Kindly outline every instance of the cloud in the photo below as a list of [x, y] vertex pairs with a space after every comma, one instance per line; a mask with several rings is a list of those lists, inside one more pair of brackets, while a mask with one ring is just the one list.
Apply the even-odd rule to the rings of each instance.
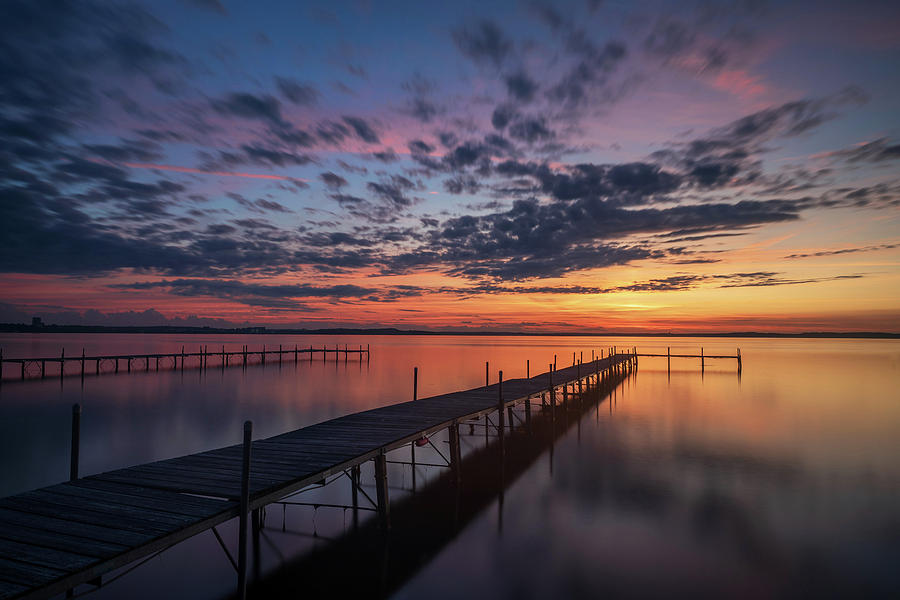
[[452, 37], [461, 53], [477, 63], [487, 63], [499, 67], [512, 52], [512, 43], [495, 23], [489, 20], [481, 20], [467, 26], [461, 27], [452, 32]]
[[508, 94], [512, 97], [521, 102], [530, 102], [534, 97], [539, 88], [538, 84], [529, 77], [525, 72], [520, 70], [506, 77], [505, 82]]
[[824, 250], [806, 253], [798, 253], [785, 256], [786, 259], [796, 259], [816, 257], [831, 256], [854, 253], [876, 251], [890, 249], [900, 248], [900, 243], [884, 244], [861, 246], [829, 250]]
[[888, 138], [880, 138], [873, 141], [856, 145], [852, 147], [836, 151], [819, 154], [814, 156], [814, 158], [834, 158], [846, 160], [851, 163], [862, 162], [879, 162], [891, 160], [900, 160], [900, 144], [896, 143], [891, 143]]
[[379, 143], [379, 137], [368, 121], [360, 117], [344, 116], [343, 120], [355, 133], [359, 138], [368, 143]]
[[411, 206], [415, 201], [415, 199], [407, 197], [406, 193], [416, 188], [416, 184], [403, 176], [395, 175], [390, 177], [387, 181], [377, 182], [367, 182], [367, 189], [380, 198], [389, 202], [395, 209], [405, 208]]
[[332, 172], [324, 172], [319, 175], [319, 177], [329, 189], [337, 190], [344, 186], [348, 185], [348, 181], [344, 178]]
[[280, 77], [276, 77], [276, 83], [279, 90], [284, 97], [290, 102], [296, 105], [305, 106], [314, 106], [319, 100], [320, 94], [314, 86], [305, 83], [301, 83], [289, 78]]
[[227, 94], [224, 98], [211, 101], [212, 108], [221, 114], [266, 122], [281, 127], [284, 123], [281, 112], [281, 104], [276, 98], [270, 95], [256, 95], [244, 92], [234, 92]]

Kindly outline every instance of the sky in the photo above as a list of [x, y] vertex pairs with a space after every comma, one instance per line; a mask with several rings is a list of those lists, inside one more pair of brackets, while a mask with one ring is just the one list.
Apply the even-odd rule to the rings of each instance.
[[0, 322], [29, 322], [34, 315], [49, 323], [112, 325], [241, 325], [545, 332], [900, 331], [900, 4], [893, 2], [616, 2], [230, 2], [226, 0], [42, 2], [7, 0], [0, 29]]

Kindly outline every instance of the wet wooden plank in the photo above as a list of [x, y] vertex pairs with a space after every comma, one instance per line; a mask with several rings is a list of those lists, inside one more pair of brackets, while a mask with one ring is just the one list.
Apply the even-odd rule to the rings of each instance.
[[29, 589], [27, 586], [11, 583], [4, 581], [0, 581], [0, 600], [4, 600], [8, 598], [13, 598], [20, 595]]
[[67, 571], [73, 571], [82, 569], [98, 561], [97, 557], [83, 555], [61, 550], [42, 547], [27, 543], [4, 539], [0, 539], [0, 556], [10, 557], [18, 561], [26, 564], [52, 568]]
[[28, 587], [38, 587], [51, 582], [65, 575], [66, 571], [47, 567], [43, 567], [17, 561], [10, 558], [0, 557], [0, 580]]
[[5, 527], [9, 524], [26, 526], [30, 528], [103, 542], [128, 546], [138, 545], [149, 541], [155, 537], [155, 533], [149, 532], [143, 533], [117, 529], [108, 526], [63, 519], [50, 514], [35, 514], [28, 511], [26, 507], [23, 511], [0, 508], [0, 527]]
[[127, 550], [129, 546], [120, 544], [116, 544], [58, 532], [28, 527], [13, 522], [0, 522], [0, 538], [54, 549], [97, 558], [109, 557]]

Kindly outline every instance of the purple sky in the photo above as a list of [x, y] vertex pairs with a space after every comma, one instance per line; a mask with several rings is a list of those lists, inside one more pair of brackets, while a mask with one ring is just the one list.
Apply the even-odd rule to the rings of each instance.
[[0, 30], [0, 322], [51, 314], [57, 322], [166, 322], [196, 315], [233, 322], [420, 327], [576, 328], [607, 321], [611, 328], [900, 329], [900, 180], [900, 5], [895, 2], [455, 2], [245, 3], [195, 0], [145, 3], [6, 2]]

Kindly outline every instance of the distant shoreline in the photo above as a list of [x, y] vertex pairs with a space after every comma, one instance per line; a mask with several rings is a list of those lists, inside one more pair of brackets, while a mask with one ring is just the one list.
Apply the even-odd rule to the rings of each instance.
[[152, 334], [225, 335], [245, 334], [262, 335], [361, 335], [454, 336], [469, 336], [490, 337], [495, 336], [538, 337], [648, 337], [749, 338], [801, 338], [900, 339], [900, 333], [878, 332], [814, 332], [792, 333], [760, 332], [734, 332], [712, 333], [691, 332], [683, 333], [653, 332], [526, 332], [500, 331], [446, 331], [404, 330], [393, 328], [336, 328], [314, 329], [291, 329], [256, 327], [230, 328], [163, 326], [131, 326], [125, 327], [61, 325], [46, 325], [36, 326], [21, 324], [0, 324], [0, 333], [54, 333]]

